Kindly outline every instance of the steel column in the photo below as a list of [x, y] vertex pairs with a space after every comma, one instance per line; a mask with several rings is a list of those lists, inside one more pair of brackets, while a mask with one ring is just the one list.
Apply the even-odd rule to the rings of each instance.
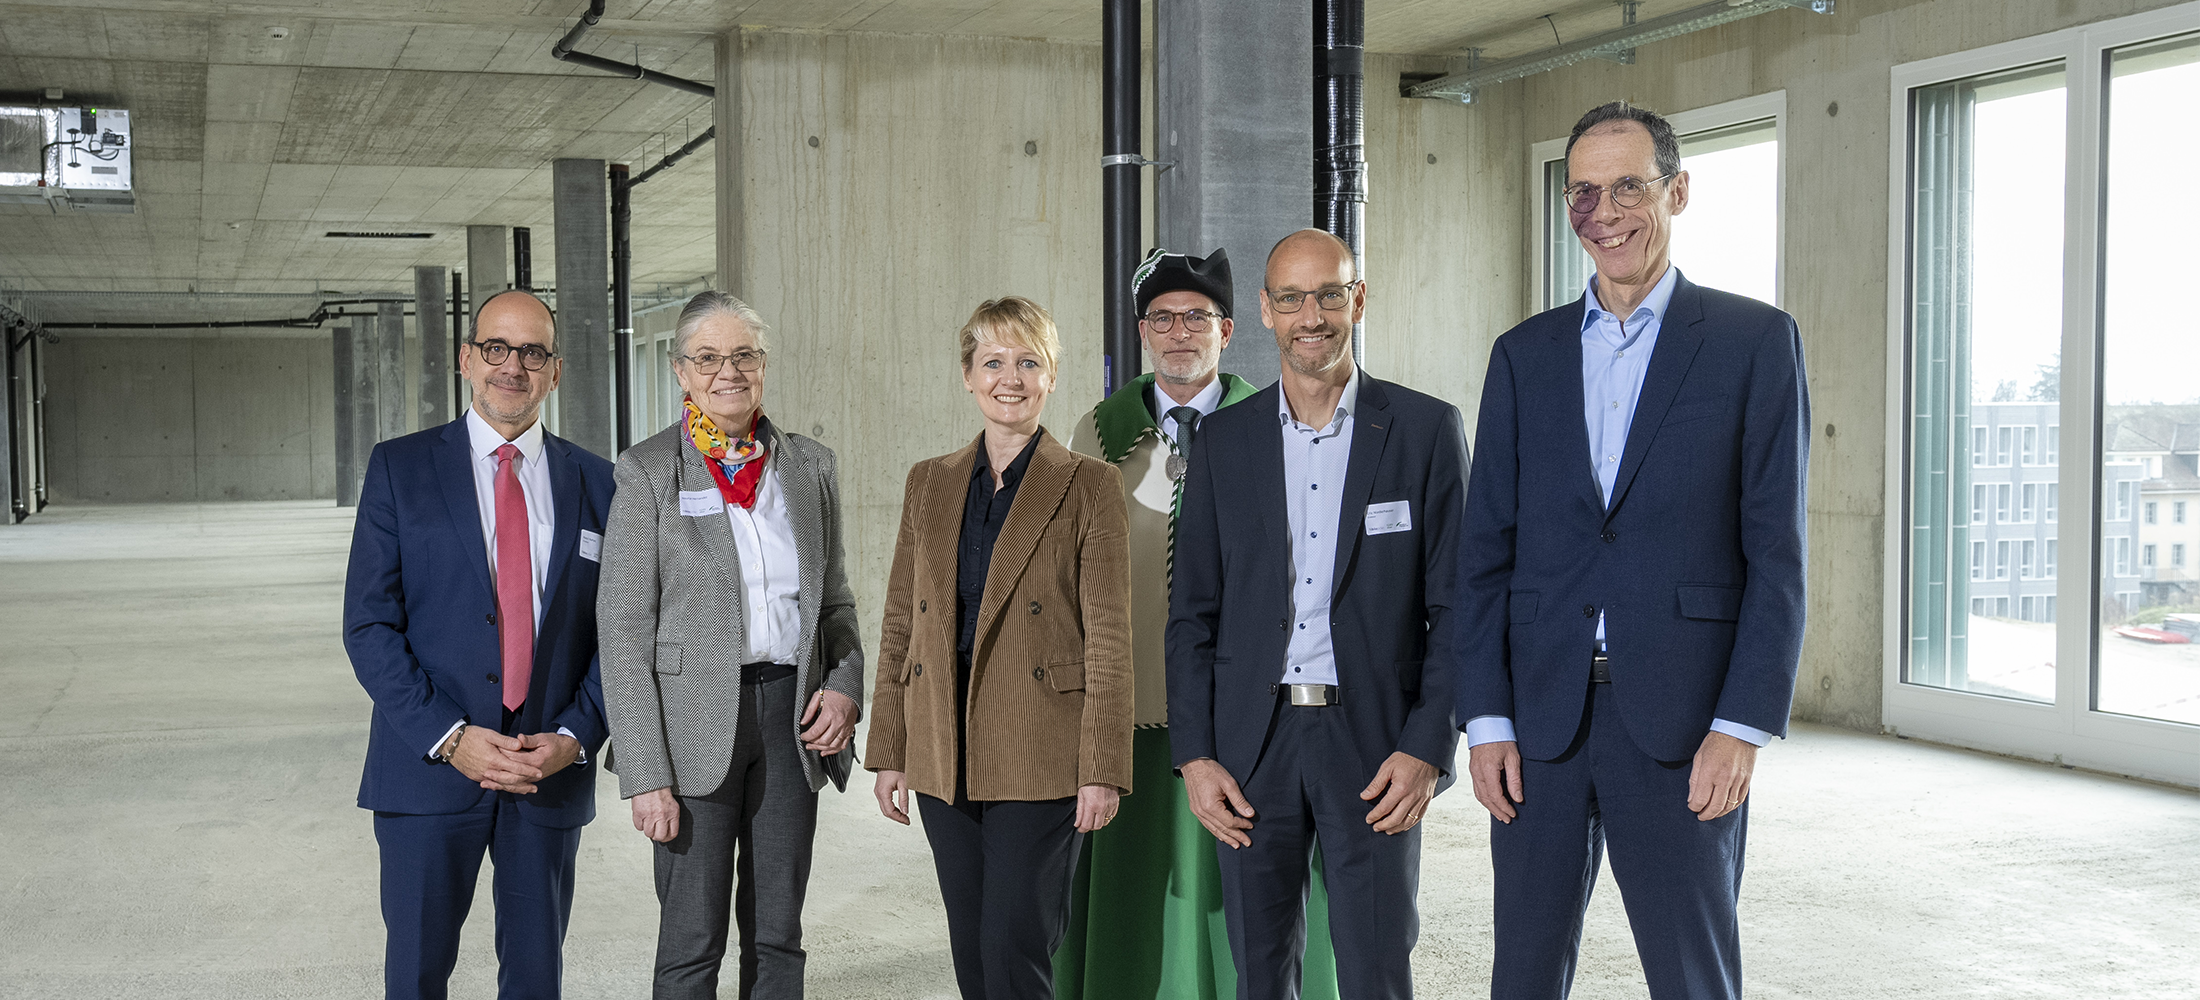
[[334, 327], [332, 336], [334, 435], [335, 445], [336, 499], [339, 506], [355, 506], [358, 499], [359, 476], [356, 469], [355, 414], [354, 396], [356, 384], [353, 368], [353, 329], [347, 324]]

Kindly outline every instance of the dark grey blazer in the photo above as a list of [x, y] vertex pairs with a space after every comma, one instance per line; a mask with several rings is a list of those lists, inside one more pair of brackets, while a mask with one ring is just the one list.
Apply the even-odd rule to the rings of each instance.
[[[747, 655], [741, 564], [726, 515], [683, 516], [681, 492], [718, 492], [705, 461], [677, 423], [629, 449], [616, 464], [616, 486], [603, 544], [597, 615], [603, 686], [612, 748], [606, 765], [619, 775], [622, 798], [665, 787], [687, 796], [707, 795], [723, 782], [731, 759], [742, 689], [739, 670]], [[815, 691], [827, 687], [863, 705], [864, 665], [854, 598], [845, 574], [836, 458], [830, 449], [805, 436], [780, 433], [768, 424], [770, 458], [780, 475], [800, 563], [802, 631], [797, 650], [796, 730], [765, 737], [799, 742], [799, 717]], [[801, 749], [805, 771], [813, 791], [829, 779], [844, 790], [855, 748], [827, 757]]]

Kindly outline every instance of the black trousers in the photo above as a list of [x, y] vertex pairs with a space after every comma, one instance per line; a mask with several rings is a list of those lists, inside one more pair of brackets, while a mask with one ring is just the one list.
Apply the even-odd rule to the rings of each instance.
[[678, 797], [681, 827], [672, 842], [654, 844], [655, 880], [661, 912], [653, 994], [655, 1000], [706, 1000], [717, 997], [721, 966], [728, 944], [729, 913], [739, 932], [739, 996], [745, 1000], [801, 1000], [807, 952], [802, 947], [802, 911], [811, 869], [818, 800], [808, 783], [793, 739], [795, 679], [789, 676], [759, 684], [744, 684], [731, 765], [722, 786], [706, 795]]
[[1492, 821], [1496, 929], [1492, 996], [1498, 1000], [1561, 1000], [1570, 993], [1587, 905], [1607, 846], [1651, 995], [1656, 1000], [1718, 1000], [1742, 996], [1736, 903], [1742, 876], [1748, 805], [1707, 823], [1686, 808], [1692, 761], [1660, 762], [1643, 753], [1627, 732], [1608, 684], [1594, 684], [1576, 741], [1554, 761], [1523, 761], [1524, 801], [1511, 825]]
[[948, 920], [951, 954], [963, 1000], [1051, 1000], [1053, 993], [1052, 957], [1062, 942], [1068, 919], [1072, 878], [1083, 837], [1075, 829], [1075, 797], [1043, 801], [945, 801], [920, 793], [915, 798], [931, 846]]
[[1217, 844], [1226, 919], [1237, 973], [1239, 1000], [1293, 1000], [1300, 996], [1310, 859], [1319, 841], [1340, 994], [1351, 1000], [1403, 1000], [1412, 996], [1410, 956], [1418, 937], [1417, 897], [1421, 826], [1393, 836], [1379, 833], [1364, 819], [1372, 805], [1358, 797], [1375, 772], [1361, 766], [1342, 711], [1333, 707], [1281, 706], [1268, 747], [1251, 776], [1240, 778], [1241, 790], [1256, 812], [1249, 848]]

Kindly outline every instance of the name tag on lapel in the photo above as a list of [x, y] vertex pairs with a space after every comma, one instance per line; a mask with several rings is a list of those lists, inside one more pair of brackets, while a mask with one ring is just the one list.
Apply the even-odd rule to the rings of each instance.
[[592, 562], [599, 562], [603, 539], [601, 534], [587, 529], [583, 529], [579, 531], [577, 553], [579, 557]]
[[724, 514], [724, 499], [717, 489], [698, 491], [681, 491], [679, 495], [681, 512], [684, 516], [697, 517]]
[[1366, 535], [1372, 535], [1408, 531], [1412, 528], [1409, 502], [1403, 500], [1371, 505], [1367, 508], [1364, 521]]

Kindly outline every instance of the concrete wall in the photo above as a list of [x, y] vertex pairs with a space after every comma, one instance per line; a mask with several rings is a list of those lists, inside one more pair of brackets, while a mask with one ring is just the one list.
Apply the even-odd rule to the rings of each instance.
[[305, 499], [335, 496], [332, 350], [327, 335], [298, 336], [296, 331], [235, 331], [225, 336], [69, 335], [51, 347], [48, 393], [51, 494], [53, 503]]
[[[1899, 360], [1886, 351], [1890, 69], [1897, 65], [2170, 5], [2169, 0], [1845, 0], [1833, 17], [1781, 11], [1638, 49], [1635, 66], [1594, 61], [1489, 90], [1478, 105], [1453, 111], [1468, 117], [1505, 109], [1525, 116], [1521, 144], [1512, 151], [1523, 192], [1530, 191], [1526, 144], [1565, 136], [1583, 110], [1619, 98], [1671, 114], [1785, 88], [1788, 107], [1784, 244], [1785, 306], [1799, 320], [1807, 351], [1815, 418], [1809, 526], [1812, 541], [1810, 619], [1795, 710], [1798, 718], [1876, 731], [1881, 721], [1887, 379]], [[1524, 195], [1518, 219], [1456, 218], [1460, 230], [1508, 240], [1522, 262], [1534, 251]], [[1524, 272], [1519, 300], [1528, 301]]]
[[764, 407], [784, 427], [813, 434], [838, 451], [850, 574], [869, 636], [875, 640], [907, 469], [914, 461], [961, 447], [982, 428], [976, 406], [961, 386], [957, 333], [973, 309], [986, 298], [1018, 293], [1048, 307], [1060, 327], [1065, 363], [1045, 420], [1059, 438], [1098, 398], [1100, 344], [1099, 47], [990, 39], [754, 32], [742, 35], [737, 59], [741, 130], [737, 219], [721, 220], [722, 236], [737, 226], [747, 253], [722, 263], [721, 285], [748, 299], [775, 329]]
[[[765, 407], [785, 426], [815, 434], [840, 454], [849, 566], [868, 635], [875, 638], [908, 466], [965, 444], [982, 425], [960, 381], [956, 334], [984, 298], [1013, 293], [1033, 298], [1054, 312], [1064, 344], [1064, 367], [1045, 422], [1059, 436], [1099, 398], [1100, 319], [1098, 47], [1008, 40], [750, 32], [725, 67], [739, 76], [739, 165], [724, 174], [739, 177], [737, 215], [720, 223], [747, 250], [720, 282], [749, 300], [776, 329]], [[1403, 101], [1387, 88], [1370, 87], [1367, 157], [1370, 163], [1368, 360], [1371, 371], [1454, 401], [1472, 417], [1490, 342], [1520, 317], [1518, 127], [1518, 112]], [[1248, 307], [1235, 335], [1256, 346], [1273, 340]], [[1401, 58], [1373, 57], [1369, 79], [1423, 66]]]

